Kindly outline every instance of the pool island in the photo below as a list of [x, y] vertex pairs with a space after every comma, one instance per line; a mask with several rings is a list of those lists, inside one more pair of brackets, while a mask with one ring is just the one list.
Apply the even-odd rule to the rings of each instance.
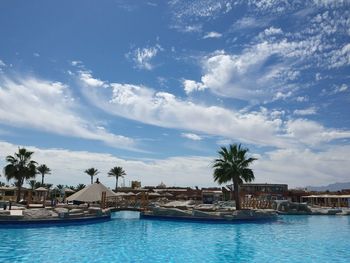
[[74, 224], [95, 223], [100, 222], [107, 221], [111, 219], [111, 214], [109, 209], [102, 209], [98, 207], [89, 207], [67, 206], [62, 207], [50, 208], [19, 209], [9, 210], [4, 210], [0, 211], [0, 227], [17, 226], [25, 227], [28, 226], [37, 226], [64, 225]]

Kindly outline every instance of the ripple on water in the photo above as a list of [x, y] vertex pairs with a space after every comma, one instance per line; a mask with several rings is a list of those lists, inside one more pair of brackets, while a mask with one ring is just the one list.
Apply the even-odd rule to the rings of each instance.
[[0, 229], [1, 238], [0, 255], [0, 262], [347, 262], [350, 257], [350, 247], [349, 243], [350, 229], [350, 217], [326, 216], [285, 216], [276, 222], [260, 224], [213, 224], [186, 222], [139, 220], [137, 212], [118, 212], [113, 214], [113, 220], [104, 223], [76, 226], [18, 229]]

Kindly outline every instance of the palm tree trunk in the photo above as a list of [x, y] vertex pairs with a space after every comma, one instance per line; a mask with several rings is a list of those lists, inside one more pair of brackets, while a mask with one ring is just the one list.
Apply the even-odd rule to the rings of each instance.
[[21, 184], [18, 184], [17, 189], [17, 195], [16, 202], [18, 203], [20, 201], [21, 193]]
[[116, 183], [115, 192], [117, 192], [118, 184], [118, 177], [116, 177]]
[[93, 184], [93, 176], [91, 174], [91, 184]]
[[42, 174], [42, 183], [41, 183], [43, 187], [44, 183], [44, 174]]
[[238, 180], [233, 180], [234, 186], [234, 193], [236, 206], [236, 210], [240, 210], [241, 209], [240, 198], [239, 191], [239, 187]]

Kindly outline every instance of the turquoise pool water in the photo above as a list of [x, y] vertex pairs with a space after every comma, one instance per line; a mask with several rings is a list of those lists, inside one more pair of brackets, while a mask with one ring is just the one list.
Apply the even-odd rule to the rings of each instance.
[[219, 224], [184, 222], [140, 220], [137, 212], [119, 212], [113, 214], [113, 220], [104, 223], [76, 226], [37, 228], [28, 228], [0, 229], [0, 262], [146, 262], [350, 262], [350, 217], [340, 216], [286, 216], [275, 222], [259, 224], [254, 223], [244, 224]]

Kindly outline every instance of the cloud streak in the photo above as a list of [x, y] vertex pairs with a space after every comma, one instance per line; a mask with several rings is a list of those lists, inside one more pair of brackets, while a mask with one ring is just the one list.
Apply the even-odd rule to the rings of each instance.
[[[104, 142], [108, 145], [120, 148], [131, 148], [135, 147], [135, 143], [133, 139], [123, 136], [114, 134], [100, 128], [90, 120], [83, 117], [83, 110], [78, 103], [70, 93], [68, 86], [60, 82], [55, 82], [39, 79], [32, 76], [24, 77], [0, 77], [0, 123], [11, 126], [28, 128], [47, 132], [60, 135]], [[95, 83], [89, 82], [93, 87]], [[81, 75], [83, 79], [85, 75]]]
[[[111, 83], [105, 83], [103, 87], [95, 87], [87, 85], [90, 82], [83, 81], [80, 74], [80, 79], [83, 93], [91, 103], [109, 113], [122, 117], [161, 127], [174, 128], [221, 136], [249, 143], [279, 147], [296, 147], [301, 144], [314, 146], [324, 141], [330, 141], [334, 139], [346, 138], [350, 138], [350, 132], [345, 130], [328, 129], [317, 123], [303, 119], [298, 119], [285, 122], [280, 115], [268, 112], [266, 109], [246, 113], [238, 112], [217, 106], [209, 106], [202, 104], [196, 104], [188, 100], [183, 100], [170, 93], [164, 92], [158, 92], [148, 87], [129, 84]], [[317, 139], [312, 139], [312, 135], [316, 135]], [[311, 139], [302, 139], [306, 136]]]
[[163, 51], [163, 48], [159, 45], [158, 44], [152, 47], [138, 48], [126, 54], [126, 57], [130, 59], [135, 63], [135, 67], [141, 69], [147, 70], [151, 70], [154, 68], [154, 64], [152, 62], [153, 60], [157, 55], [160, 51]]

